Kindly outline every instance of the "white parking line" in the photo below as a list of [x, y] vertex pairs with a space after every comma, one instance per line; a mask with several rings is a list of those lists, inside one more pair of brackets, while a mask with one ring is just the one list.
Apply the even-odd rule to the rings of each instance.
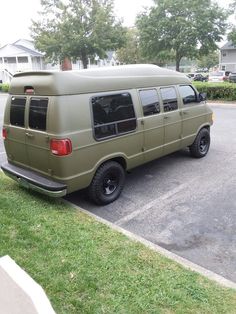
[[[139, 209], [116, 221], [114, 223], [119, 226], [129, 221], [148, 210], [154, 206], [154, 205], [163, 207], [163, 201], [167, 200], [182, 190], [187, 189], [189, 186], [190, 182], [184, 184], [182, 184], [178, 186], [172, 190], [159, 197], [148, 203], [146, 205]], [[171, 202], [171, 200], [168, 201]]]

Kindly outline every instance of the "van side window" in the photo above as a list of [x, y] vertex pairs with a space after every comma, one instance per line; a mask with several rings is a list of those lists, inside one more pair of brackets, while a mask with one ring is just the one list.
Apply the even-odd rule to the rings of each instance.
[[148, 90], [141, 90], [140, 93], [141, 102], [143, 107], [143, 112], [144, 116], [154, 115], [155, 114], [160, 113], [160, 105], [157, 92], [155, 89], [150, 89]]
[[193, 88], [189, 85], [182, 85], [178, 87], [180, 88], [179, 89], [181, 97], [183, 101], [184, 105], [195, 102], [195, 103], [197, 102], [197, 98], [196, 93]]
[[12, 97], [11, 101], [10, 114], [10, 121], [11, 125], [20, 126], [18, 127], [23, 127], [25, 126], [24, 119], [25, 110], [26, 98], [24, 97], [20, 98], [16, 97]]
[[123, 133], [127, 133], [136, 129], [136, 119], [133, 105], [131, 95], [128, 93], [119, 94], [102, 96], [93, 97], [92, 101], [93, 121], [95, 138], [100, 139], [112, 136], [117, 136]]
[[170, 111], [177, 110], [178, 108], [177, 96], [176, 91], [174, 87], [165, 87], [167, 88], [162, 88], [160, 89], [161, 95], [163, 102], [164, 112], [168, 112]]
[[30, 128], [39, 130], [44, 131], [46, 130], [46, 120], [48, 103], [48, 99], [46, 98], [31, 98], [30, 102], [29, 115], [29, 126]]

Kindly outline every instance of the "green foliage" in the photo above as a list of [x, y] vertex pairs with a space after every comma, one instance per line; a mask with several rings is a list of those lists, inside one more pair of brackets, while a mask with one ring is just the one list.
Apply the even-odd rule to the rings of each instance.
[[226, 100], [235, 101], [236, 99], [236, 84], [234, 83], [213, 83], [205, 82], [207, 83], [199, 82], [194, 82], [194, 84], [199, 92], [202, 92], [207, 93], [207, 99], [212, 100]]
[[207, 68], [208, 70], [213, 67], [217, 65], [219, 62], [219, 50], [211, 52], [209, 54], [202, 56], [197, 60], [197, 64], [198, 68]]
[[66, 5], [63, 1], [47, 0], [41, 0], [41, 4], [43, 8], [40, 21], [34, 21], [32, 27], [32, 36], [35, 40], [36, 46], [39, 50], [46, 53], [46, 57], [52, 62], [56, 63], [59, 61], [63, 61], [65, 57], [75, 60], [81, 59], [85, 69], [88, 63], [88, 58], [94, 58], [96, 54], [103, 59], [107, 50], [116, 49], [120, 47], [124, 44], [124, 30], [120, 21], [117, 21], [113, 13], [113, 0], [69, 0]]
[[5, 92], [7, 93], [9, 90], [9, 84], [7, 83], [1, 83], [0, 86], [0, 91]]
[[155, 5], [150, 10], [145, 12], [138, 16], [137, 21], [137, 25], [140, 35], [140, 45], [143, 55], [152, 58], [162, 55], [168, 58], [172, 55], [176, 63], [176, 69], [179, 70], [179, 65], [182, 58], [186, 57], [191, 59], [203, 55], [207, 54], [217, 48], [216, 43], [220, 41], [226, 30], [226, 20], [229, 12], [219, 7], [216, 3], [210, 0], [154, 0]]
[[138, 243], [129, 240], [128, 238], [65, 204], [60, 200], [50, 199], [20, 188], [17, 184], [0, 173], [0, 237], [1, 241], [0, 256], [9, 255], [38, 282], [42, 285], [51, 301], [56, 313], [74, 314], [83, 313], [138, 313], [179, 313], [183, 314], [196, 313], [235, 313], [236, 303], [236, 295], [235, 291], [223, 288], [195, 273], [188, 270], [169, 260]]
[[125, 64], [133, 64], [142, 62], [141, 59], [139, 46], [137, 29], [131, 28], [133, 29], [127, 29], [126, 32], [126, 42], [125, 46], [117, 50], [117, 54], [119, 61]]

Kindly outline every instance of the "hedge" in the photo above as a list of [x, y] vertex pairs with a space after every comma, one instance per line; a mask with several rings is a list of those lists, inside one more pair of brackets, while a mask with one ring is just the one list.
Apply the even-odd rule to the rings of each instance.
[[236, 100], [236, 84], [232, 83], [225, 83], [227, 82], [219, 83], [199, 82], [193, 82], [194, 85], [200, 93], [201, 92], [207, 93], [207, 99], [212, 100], [225, 100], [232, 101]]
[[5, 83], [1, 83], [0, 86], [0, 92], [8, 92], [9, 90], [9, 84]]

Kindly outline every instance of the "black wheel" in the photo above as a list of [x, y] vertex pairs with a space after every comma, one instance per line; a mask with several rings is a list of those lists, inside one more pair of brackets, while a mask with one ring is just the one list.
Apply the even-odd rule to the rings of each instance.
[[201, 129], [195, 139], [194, 143], [189, 147], [191, 155], [196, 158], [201, 158], [205, 156], [208, 152], [210, 145], [210, 133], [207, 128], [202, 128], [204, 129]]
[[100, 166], [95, 174], [93, 179], [90, 185], [88, 190], [89, 196], [96, 204], [101, 205], [105, 205], [110, 203], [114, 201], [118, 198], [122, 191], [124, 186], [125, 178], [125, 171], [122, 166], [118, 163], [114, 161], [109, 161]]

